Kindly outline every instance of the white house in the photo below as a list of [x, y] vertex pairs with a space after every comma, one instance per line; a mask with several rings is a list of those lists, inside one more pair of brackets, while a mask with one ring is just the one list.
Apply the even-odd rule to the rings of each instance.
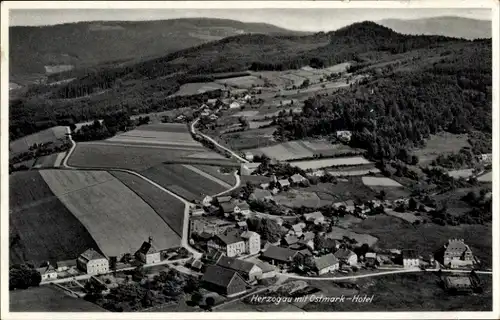
[[145, 264], [150, 264], [157, 263], [161, 261], [161, 256], [160, 251], [156, 250], [152, 245], [152, 239], [150, 236], [148, 242], [143, 242], [143, 243], [140, 249], [135, 253], [135, 257], [140, 261]]
[[259, 167], [260, 163], [244, 163], [240, 165], [240, 175], [245, 176], [250, 175]]
[[290, 182], [286, 179], [281, 179], [280, 181], [279, 179], [277, 183], [280, 188], [283, 189], [290, 187]]
[[306, 178], [301, 175], [297, 173], [290, 177], [289, 181], [293, 184], [296, 185], [302, 183], [309, 180], [306, 179]]
[[202, 208], [193, 208], [191, 212], [191, 215], [194, 216], [201, 216], [205, 214], [205, 210]]
[[244, 156], [246, 160], [251, 161], [253, 161], [254, 157], [254, 155], [250, 152], [245, 152]]
[[81, 270], [91, 275], [105, 273], [109, 271], [109, 262], [106, 257], [105, 257], [93, 249], [92, 248], [87, 250], [83, 253], [77, 258], [77, 267]]
[[352, 136], [352, 132], [350, 131], [344, 130], [342, 131], [337, 131], [336, 134], [337, 138], [341, 140], [341, 141], [348, 142], [350, 141]]
[[401, 254], [402, 254], [404, 268], [415, 268], [419, 267], [420, 263], [420, 259], [419, 258], [414, 250], [409, 249], [407, 250], [402, 250]]
[[57, 264], [57, 272], [62, 272], [67, 271], [75, 267], [76, 267], [76, 259], [73, 259], [71, 260], [58, 261]]
[[262, 269], [254, 263], [234, 258], [222, 256], [217, 262], [217, 265], [222, 267], [228, 269], [235, 271], [247, 281], [252, 282], [262, 277]]
[[245, 202], [243, 202], [236, 204], [234, 207], [234, 213], [236, 214], [240, 214], [245, 216], [250, 214], [251, 212], [249, 205]]
[[57, 271], [49, 262], [48, 265], [45, 267], [35, 269], [40, 273], [42, 281], [48, 281], [52, 280], [57, 279], [58, 276]]
[[316, 211], [311, 213], [305, 214], [303, 215], [306, 221], [313, 222], [315, 223], [313, 224], [322, 224], [325, 222], [325, 218], [321, 212], [320, 211]]

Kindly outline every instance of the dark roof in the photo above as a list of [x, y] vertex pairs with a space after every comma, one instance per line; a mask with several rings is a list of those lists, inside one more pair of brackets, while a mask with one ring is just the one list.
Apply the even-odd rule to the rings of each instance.
[[88, 261], [92, 260], [105, 258], [105, 257], [93, 249], [92, 248], [85, 251], [85, 252], [80, 255], [82, 257]]
[[314, 260], [314, 264], [316, 268], [318, 271], [336, 264], [339, 262], [337, 258], [333, 255], [335, 254], [330, 253], [330, 254], [325, 255], [318, 258]]
[[326, 239], [323, 241], [323, 245], [325, 248], [332, 249], [337, 247], [337, 244], [338, 246], [340, 242], [334, 239]]
[[145, 241], [137, 252], [138, 253], [146, 254], [150, 251], [153, 252], [155, 251], [150, 249], [152, 248], [152, 247], [151, 243]]
[[226, 213], [232, 213], [234, 211], [235, 205], [229, 202], [225, 202], [220, 204], [221, 207], [223, 212]]
[[401, 251], [403, 259], [417, 259], [418, 257], [417, 252], [415, 250], [411, 249], [405, 249]]
[[67, 260], [59, 261], [56, 263], [58, 268], [65, 267], [77, 266], [76, 265], [76, 259], [71, 259], [73, 260]]
[[351, 257], [353, 255], [355, 255], [356, 254], [352, 251], [348, 249], [338, 249], [334, 254], [336, 258], [341, 259], [347, 259]]
[[248, 273], [249, 273], [251, 269], [256, 265], [254, 264], [246, 261], [228, 257], [222, 257], [218, 260], [217, 265], [219, 266], [239, 272]]
[[208, 240], [212, 238], [213, 236], [213, 235], [207, 232], [203, 231], [200, 235], [199, 233], [199, 238], [206, 240]]
[[292, 260], [294, 256], [299, 252], [292, 249], [274, 246], [271, 245], [263, 252], [262, 257], [279, 261], [287, 262]]
[[284, 238], [284, 240], [286, 244], [291, 245], [297, 243], [299, 241], [298, 237], [293, 235], [289, 235]]
[[234, 277], [241, 277], [233, 270], [228, 269], [221, 267], [217, 265], [211, 265], [207, 267], [207, 268], [201, 279], [202, 281], [226, 288], [228, 287]]
[[313, 240], [315, 236], [314, 232], [309, 232], [311, 231], [307, 232], [306, 232], [301, 236], [303, 240]]
[[217, 197], [217, 201], [221, 204], [222, 203], [231, 201], [232, 197], [230, 196], [219, 196], [221, 197]]
[[270, 191], [257, 188], [256, 188], [250, 196], [250, 198], [254, 198], [258, 200], [261, 200], [266, 198], [267, 197], [272, 197], [272, 195]]
[[214, 236], [219, 239], [225, 244], [227, 245], [242, 241], [243, 241], [239, 233], [233, 230], [232, 230], [225, 233]]

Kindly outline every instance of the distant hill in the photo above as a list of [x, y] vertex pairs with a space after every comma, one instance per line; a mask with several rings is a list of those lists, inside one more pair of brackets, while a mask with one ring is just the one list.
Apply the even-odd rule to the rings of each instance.
[[398, 33], [414, 35], [422, 34], [423, 35], [439, 35], [451, 37], [469, 39], [488, 38], [492, 38], [492, 26], [491, 21], [483, 20], [479, 20], [460, 17], [437, 17], [433, 18], [409, 20], [390, 19], [378, 21], [378, 23], [392, 29]]
[[233, 20], [200, 18], [132, 22], [102, 21], [76, 23], [37, 27], [9, 27], [10, 45], [10, 74], [14, 81], [22, 79], [34, 74], [41, 75], [64, 71], [72, 67], [76, 68], [88, 66], [93, 66], [104, 63], [152, 58], [211, 41], [219, 40], [226, 37], [250, 33], [273, 34], [307, 34], [288, 30], [264, 23], [245, 23]]

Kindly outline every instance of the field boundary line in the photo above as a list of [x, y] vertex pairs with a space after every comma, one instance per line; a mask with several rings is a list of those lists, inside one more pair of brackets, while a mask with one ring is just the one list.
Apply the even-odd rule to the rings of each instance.
[[182, 164], [182, 166], [212, 181], [217, 183], [222, 186], [229, 189], [230, 188], [232, 188], [233, 187], [229, 184], [215, 177], [210, 174], [203, 171], [197, 168], [196, 168], [189, 164]]

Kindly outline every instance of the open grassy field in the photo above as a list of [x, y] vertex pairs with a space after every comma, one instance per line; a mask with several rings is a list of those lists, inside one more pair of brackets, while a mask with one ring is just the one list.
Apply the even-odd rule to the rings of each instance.
[[338, 177], [343, 177], [341, 176], [347, 177], [351, 177], [367, 175], [371, 173], [376, 174], [381, 172], [378, 168], [372, 167], [374, 168], [365, 169], [361, 169], [359, 170], [355, 169], [343, 170], [343, 168], [338, 170], [328, 170], [328, 173], [333, 176]]
[[78, 143], [68, 162], [69, 166], [97, 168], [120, 168], [140, 171], [159, 164], [166, 161], [178, 159], [194, 154], [199, 154], [200, 159], [206, 149], [198, 147], [170, 147], [149, 145], [147, 146], [124, 144], [117, 145], [105, 142], [89, 142], [87, 143]]
[[484, 174], [478, 177], [478, 181], [483, 182], [492, 182], [492, 171], [489, 172]]
[[53, 192], [57, 195], [60, 200], [89, 231], [101, 249], [103, 253], [109, 256], [119, 256], [125, 253], [134, 253], [148, 237], [152, 237], [156, 248], [161, 249], [176, 247], [180, 244], [180, 238], [154, 210], [135, 193], [110, 174], [106, 172], [90, 173], [83, 171], [73, 171], [65, 170], [63, 175], [56, 170], [46, 171], [51, 177], [45, 180]]
[[444, 155], [457, 152], [464, 147], [470, 146], [467, 140], [468, 139], [467, 135], [457, 135], [449, 133], [441, 133], [437, 135], [433, 135], [426, 141], [426, 145], [424, 148], [418, 149], [413, 152], [419, 159], [419, 163], [422, 165], [428, 164], [442, 154]]
[[385, 214], [386, 214], [393, 217], [399, 218], [406, 221], [410, 223], [414, 223], [416, 221], [422, 221], [425, 219], [424, 218], [420, 216], [416, 216], [416, 215], [410, 212], [398, 212], [391, 209], [385, 209]]
[[146, 181], [134, 175], [125, 172], [111, 171], [110, 173], [138, 195], [140, 197], [153, 208], [156, 212], [170, 227], [177, 235], [182, 236], [184, 216], [184, 211], [185, 207], [183, 203], [176, 198], [161, 190], [155, 187]]
[[[213, 195], [226, 190], [227, 188], [218, 183], [213, 181], [183, 165], [177, 164], [160, 164], [140, 173], [145, 176], [166, 188], [176, 193], [181, 191], [184, 189], [190, 193], [186, 195], [190, 198], [194, 195], [199, 201], [206, 195]], [[183, 193], [178, 195], [184, 197]], [[175, 190], [171, 188], [175, 186]]]
[[56, 153], [41, 157], [37, 158], [33, 166], [35, 168], [42, 168], [59, 167], [61, 164], [63, 160], [66, 155], [66, 152], [59, 152], [61, 153]]
[[9, 223], [13, 233], [10, 244], [10, 257], [11, 263], [31, 262], [37, 265], [50, 259], [61, 260], [73, 259], [89, 248], [100, 250], [89, 232], [84, 226], [61, 202], [52, 192], [38, 171], [25, 171], [12, 174], [9, 181], [10, 193]]
[[95, 304], [82, 299], [71, 297], [62, 290], [53, 286], [44, 285], [46, 286], [34, 287], [24, 290], [20, 290], [10, 291], [9, 296], [9, 311], [12, 312], [108, 312], [104, 309]]
[[[352, 281], [360, 287], [356, 294], [369, 297], [374, 296], [372, 303], [356, 303], [352, 302], [340, 303], [308, 303], [303, 309], [310, 312], [345, 311], [381, 311], [385, 312], [388, 310], [401, 312], [408, 311], [491, 311], [493, 303], [492, 296], [492, 277], [489, 275], [479, 275], [483, 285], [484, 292], [480, 294], [468, 295], [449, 295], [436, 283], [439, 279], [437, 275], [433, 273], [410, 273], [406, 274], [399, 274], [389, 275], [372, 278], [363, 278]], [[326, 282], [321, 286], [339, 287], [339, 285], [332, 282]], [[316, 281], [311, 284], [316, 286]]]
[[201, 82], [197, 83], [188, 83], [181, 85], [181, 86], [177, 92], [170, 97], [179, 96], [187, 96], [194, 95], [217, 90], [222, 89], [225, 87], [223, 85], [213, 82]]
[[267, 120], [263, 121], [249, 121], [249, 128], [252, 129], [256, 129], [270, 125], [272, 122], [272, 120]]
[[141, 126], [136, 129], [122, 133], [106, 140], [115, 143], [125, 143], [123, 144], [131, 143], [150, 144], [167, 145], [193, 147], [201, 147], [201, 144], [193, 139], [186, 125], [182, 124], [166, 123], [162, 123], [158, 124], [154, 124]]
[[233, 150], [242, 150], [254, 148], [257, 148], [275, 143], [273, 136], [275, 129], [274, 127], [268, 127], [256, 129], [246, 130], [242, 132], [229, 133], [221, 135], [219, 140], [226, 146], [227, 146]]
[[370, 164], [370, 161], [369, 161], [363, 157], [356, 156], [356, 157], [337, 158], [323, 159], [315, 160], [293, 161], [290, 162], [291, 165], [298, 167], [304, 170], [311, 169], [313, 170], [318, 169], [330, 167], [348, 166], [359, 165], [363, 165]]
[[359, 177], [349, 177], [347, 182], [343, 181], [338, 181], [336, 184], [332, 183], [319, 183], [316, 185], [312, 185], [302, 190], [316, 193], [321, 199], [336, 202], [351, 200], [355, 200], [360, 202], [364, 202], [375, 198], [376, 193], [372, 190], [364, 185]]
[[13, 141], [9, 144], [9, 152], [11, 157], [15, 155], [20, 153], [29, 151], [29, 147], [36, 143], [37, 144], [51, 142], [57, 146], [59, 139], [66, 140], [66, 135], [67, 131], [66, 127], [62, 126], [56, 126], [24, 137]]
[[398, 218], [392, 217], [385, 215], [377, 215], [369, 217], [362, 222], [351, 227], [352, 231], [363, 233], [369, 233], [379, 239], [377, 246], [381, 248], [391, 249], [392, 248], [402, 249], [409, 248], [417, 250], [419, 254], [424, 255], [432, 254], [446, 243], [449, 238], [457, 238], [464, 239], [466, 243], [470, 246], [474, 254], [478, 256], [487, 265], [491, 266], [492, 252], [492, 228], [491, 224], [479, 225], [442, 226], [431, 223], [422, 224], [415, 226]]
[[233, 174], [233, 173], [238, 168], [233, 168], [233, 172], [229, 173], [225, 173], [221, 172], [222, 167], [206, 165], [194, 165], [194, 167], [207, 173], [223, 181], [232, 186], [236, 183], [236, 180]]
[[386, 200], [394, 200], [408, 197], [411, 195], [411, 191], [407, 188], [402, 186], [400, 187], [375, 186], [370, 186], [369, 189], [371, 189], [375, 194], [379, 194], [382, 191], [384, 191]]
[[232, 186], [219, 178], [210, 174], [191, 165], [185, 164], [183, 166], [207, 179], [208, 179], [218, 184], [227, 189], [230, 189]]

